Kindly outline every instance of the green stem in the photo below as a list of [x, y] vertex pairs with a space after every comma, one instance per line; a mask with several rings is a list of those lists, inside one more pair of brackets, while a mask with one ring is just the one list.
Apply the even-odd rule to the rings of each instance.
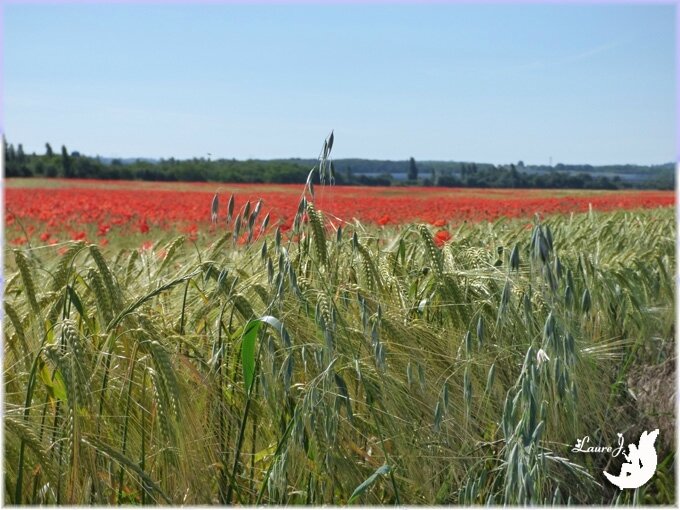
[[[39, 438], [40, 442], [42, 442], [47, 412], [47, 406], [49, 399], [49, 395], [46, 395], [45, 398], [41, 419]], [[35, 503], [36, 496], [39, 480], [38, 476], [34, 476], [34, 480], [31, 503]]]
[[188, 291], [188, 287], [191, 280], [187, 279], [185, 286], [183, 297], [181, 314], [180, 319], [179, 331], [180, 335], [184, 335], [184, 329], [185, 311], [187, 295]]
[[[144, 367], [142, 380], [141, 407], [141, 450], [140, 469], [145, 472], [146, 442], [146, 416], [147, 412], [146, 403], [146, 390], [147, 372], [146, 367]], [[142, 490], [141, 493], [141, 505], [145, 507], [146, 503], [147, 486], [142, 478], [141, 483]]]
[[[388, 453], [385, 447], [384, 440], [384, 436], [381, 429], [379, 421], [375, 413], [373, 411], [373, 415], [379, 435], [382, 450], [385, 457], [386, 463], [391, 467], [389, 472], [391, 481], [395, 495], [395, 502], [397, 505], [401, 505], [400, 501], [399, 492], [394, 475], [394, 467], [391, 463], [389, 459]], [[372, 406], [371, 408], [372, 412], [373, 410]], [[387, 412], [384, 409], [383, 412]]]
[[[47, 336], [46, 334], [43, 339], [39, 350], [34, 359], [28, 381], [25, 401], [24, 406], [24, 420], [28, 421], [35, 384], [38, 364]], [[21, 439], [19, 457], [17, 472], [17, 479], [15, 491], [14, 505], [21, 505], [21, 494], [22, 492], [25, 450], [25, 440]]]
[[253, 397], [255, 382], [258, 376], [260, 360], [260, 352], [262, 348], [262, 342], [259, 342], [253, 378], [247, 391], [246, 402], [242, 419], [241, 421], [237, 443], [234, 455], [234, 459], [231, 476], [226, 498], [228, 505], [231, 500], [231, 496], [236, 482], [236, 473], [238, 469], [240, 454], [244, 439], [246, 425]]
[[221, 309], [218, 324], [218, 352], [220, 353], [217, 360], [218, 366], [218, 392], [219, 420], [219, 435], [220, 455], [222, 458], [222, 466], [220, 469], [220, 482], [218, 488], [218, 495], [221, 506], [227, 504], [225, 489], [227, 484], [227, 475], [226, 466], [228, 461], [226, 452], [227, 450], [227, 441], [228, 435], [225, 435], [226, 421], [224, 396], [225, 386], [225, 368], [223, 364], [224, 359], [222, 335], [223, 324], [222, 323], [223, 316], [227, 303], [225, 302]]
[[268, 480], [274, 465], [279, 456], [280, 456], [284, 446], [292, 430], [296, 415], [297, 407], [296, 407], [278, 444], [273, 458], [263, 479], [262, 485], [256, 501], [255, 506], [259, 506], [267, 486], [267, 480]]
[[[253, 491], [254, 475], [254, 469], [256, 448], [257, 426], [257, 420], [253, 418], [251, 425], [252, 444], [251, 445], [251, 455], [250, 478], [250, 493], [254, 492]], [[255, 380], [255, 388], [254, 392], [257, 396], [258, 384], [259, 380]]]
[[[134, 371], [136, 363], [136, 357], [138, 344], [135, 344], [131, 357], [131, 364], [130, 368], [126, 404], [125, 415], [123, 433], [121, 453], [125, 455], [127, 443], [128, 426], [130, 415], [131, 395], [134, 376]], [[118, 490], [118, 505], [122, 504], [122, 489], [124, 478], [124, 470], [122, 464], [119, 471]]]

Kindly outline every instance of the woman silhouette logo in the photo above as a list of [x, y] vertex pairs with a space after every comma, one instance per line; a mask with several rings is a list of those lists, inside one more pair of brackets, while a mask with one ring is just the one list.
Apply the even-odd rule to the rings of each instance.
[[654, 444], [660, 430], [656, 429], [649, 434], [646, 430], [641, 434], [638, 445], [633, 444], [629, 444], [628, 454], [624, 456], [627, 462], [622, 465], [619, 476], [615, 476], [610, 474], [605, 471], [604, 474], [611, 483], [617, 486], [621, 489], [635, 489], [643, 485], [649, 481], [654, 474], [657, 466], [657, 456]]

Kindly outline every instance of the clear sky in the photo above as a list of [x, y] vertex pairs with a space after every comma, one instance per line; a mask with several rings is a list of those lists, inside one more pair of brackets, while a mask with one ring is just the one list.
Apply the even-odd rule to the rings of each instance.
[[5, 3], [3, 35], [3, 128], [10, 143], [23, 143], [26, 151], [43, 153], [45, 141], [87, 154], [120, 157], [215, 157], [239, 158], [316, 157], [326, 134], [335, 129], [334, 157], [473, 161], [497, 163], [571, 163], [662, 163], [676, 160], [675, 8], [671, 5], [463, 4], [202, 4], [29, 4]]

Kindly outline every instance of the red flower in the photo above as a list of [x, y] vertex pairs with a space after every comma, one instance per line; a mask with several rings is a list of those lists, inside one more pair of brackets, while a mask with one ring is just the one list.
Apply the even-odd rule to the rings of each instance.
[[386, 225], [390, 220], [390, 217], [387, 215], [383, 215], [378, 221], [377, 223], [382, 226]]
[[[98, 236], [105, 236], [109, 231], [111, 227], [107, 224], [99, 224], [98, 229]], [[148, 232], [148, 225], [147, 227], [146, 226]]]
[[50, 233], [46, 232], [45, 232], [40, 235], [40, 240], [44, 242], [48, 241], [50, 239], [51, 235]]
[[143, 219], [139, 222], [138, 226], [139, 230], [142, 234], [145, 234], [149, 232], [149, 227], [145, 219]]
[[451, 235], [448, 231], [444, 230], [440, 230], [435, 234], [434, 239], [435, 244], [439, 247], [442, 247], [447, 241], [451, 239]]

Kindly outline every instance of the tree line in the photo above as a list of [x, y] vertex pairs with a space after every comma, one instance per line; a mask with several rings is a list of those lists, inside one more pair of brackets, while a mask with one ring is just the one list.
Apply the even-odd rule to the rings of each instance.
[[[638, 188], [655, 189], [675, 189], [675, 173], [672, 165], [653, 167], [626, 166], [620, 174], [637, 173], [646, 177], [639, 181], [624, 180], [619, 175], [611, 176], [598, 174], [601, 167], [590, 167], [591, 171], [577, 172], [582, 166], [526, 167], [521, 161], [516, 165], [496, 165], [480, 163], [442, 162], [417, 162], [411, 157], [408, 161], [385, 161], [354, 159], [339, 160], [332, 163], [333, 181], [339, 185], [378, 185], [382, 186], [411, 185], [454, 187], [610, 189]], [[6, 177], [34, 177], [166, 181], [264, 183], [304, 183], [316, 161], [311, 159], [249, 160], [195, 158], [183, 160], [172, 158], [151, 161], [139, 159], [131, 161], [116, 159], [109, 160], [83, 155], [76, 151], [69, 151], [63, 144], [59, 151], [54, 151], [50, 144], [46, 142], [44, 154], [27, 154], [21, 144], [9, 144], [3, 136], [3, 149]], [[610, 172], [619, 167], [606, 167]]]

